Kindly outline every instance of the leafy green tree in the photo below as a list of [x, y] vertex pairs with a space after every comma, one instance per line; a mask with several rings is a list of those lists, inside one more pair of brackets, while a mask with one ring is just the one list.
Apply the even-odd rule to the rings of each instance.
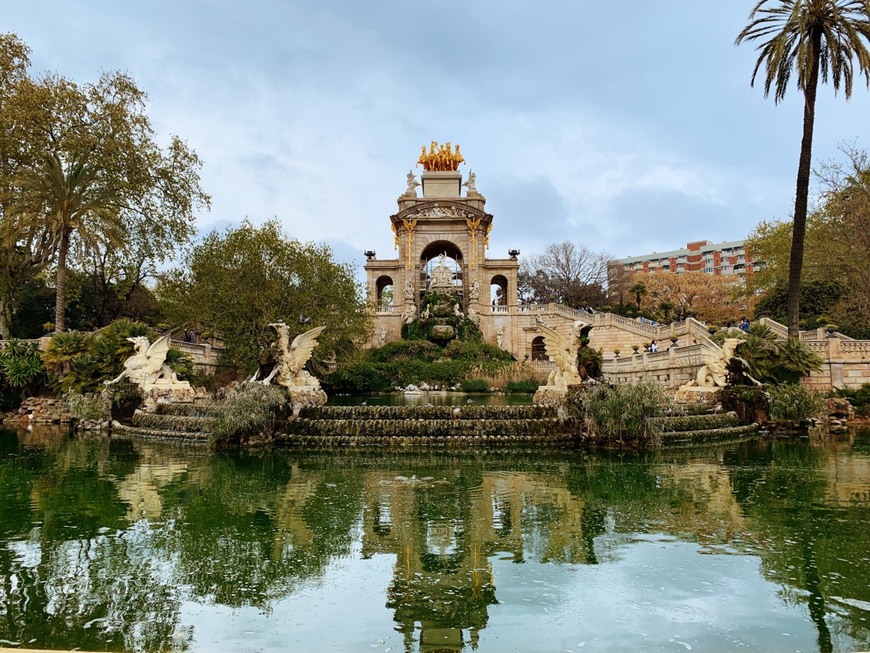
[[[842, 331], [853, 337], [862, 338], [870, 336], [870, 295], [865, 291], [870, 285], [870, 159], [865, 151], [843, 146], [846, 162], [826, 162], [815, 172], [823, 187], [819, 207], [807, 217], [800, 302], [803, 328], [815, 328], [819, 317], [823, 316], [840, 325]], [[746, 291], [749, 298], [766, 292], [755, 311], [756, 315], [765, 315], [784, 322], [787, 318], [787, 284], [789, 269], [790, 225], [783, 222], [761, 222], [747, 241], [747, 248], [755, 260], [763, 261], [765, 265], [747, 278]]]
[[[831, 315], [842, 298], [847, 293], [846, 289], [839, 281], [820, 279], [804, 282], [801, 287], [801, 304], [804, 308], [802, 323], [805, 328], [810, 329], [816, 328], [820, 316]], [[768, 292], [758, 303], [755, 308], [755, 318], [768, 317], [781, 322], [786, 319], [788, 304], [787, 287], [781, 283]]]
[[15, 294], [21, 286], [33, 280], [47, 263], [44, 254], [49, 245], [47, 232], [39, 233], [34, 229], [22, 230], [20, 224], [13, 225], [7, 218], [7, 211], [15, 196], [15, 189], [12, 179], [20, 168], [36, 160], [36, 153], [30, 139], [25, 136], [25, 126], [33, 122], [32, 115], [25, 110], [26, 105], [31, 104], [33, 83], [27, 77], [30, 50], [20, 39], [10, 34], [0, 34], [0, 337], [10, 339]]
[[44, 269], [52, 261], [56, 270], [55, 330], [61, 332], [65, 327], [66, 289], [68, 257], [73, 249], [85, 252], [125, 251], [128, 247], [145, 245], [145, 259], [157, 262], [164, 261], [194, 234], [194, 211], [208, 204], [209, 199], [199, 187], [199, 158], [176, 136], [164, 150], [156, 141], [145, 110], [146, 96], [129, 77], [121, 73], [104, 73], [97, 83], [80, 85], [53, 74], [34, 80], [27, 75], [26, 47], [15, 37], [7, 34], [0, 43], [6, 51], [0, 61], [9, 61], [4, 96], [11, 118], [0, 124], [0, 150], [9, 144], [10, 154], [0, 166], [0, 201], [3, 244], [14, 254], [1, 275], [0, 317], [10, 315], [8, 306], [21, 279]]
[[788, 318], [789, 338], [799, 338], [799, 300], [808, 204], [816, 98], [818, 83], [830, 80], [836, 91], [842, 86], [847, 99], [851, 96], [855, 69], [853, 59], [857, 61], [857, 72], [864, 75], [866, 83], [870, 87], [870, 50], [866, 47], [870, 39], [870, 4], [865, 0], [760, 0], [749, 15], [750, 22], [736, 38], [736, 45], [746, 41], [761, 41], [758, 47], [759, 55], [751, 77], [753, 86], [760, 68], [764, 67], [764, 91], [766, 97], [773, 87], [776, 104], [784, 98], [793, 72], [796, 73], [797, 85], [804, 96], [803, 133], [797, 175], [789, 269], [788, 295], [789, 299]]
[[298, 334], [318, 325], [327, 324], [311, 363], [315, 368], [333, 352], [339, 361], [347, 359], [367, 336], [370, 329], [370, 318], [366, 312], [362, 292], [350, 266], [334, 263], [329, 246], [300, 242], [284, 235], [276, 220], [258, 227], [247, 221], [237, 228], [230, 228], [223, 234], [213, 231], [189, 251], [182, 266], [163, 275], [157, 290], [167, 316], [172, 323], [205, 330], [221, 338], [226, 346], [223, 351], [224, 363], [247, 374], [255, 369], [260, 349], [275, 338], [268, 324], [284, 320]]
[[67, 259], [73, 233], [78, 232], [84, 241], [95, 244], [99, 241], [106, 247], [121, 247], [124, 235], [123, 225], [117, 208], [120, 203], [116, 187], [100, 182], [101, 172], [94, 166], [75, 160], [67, 165], [56, 153], [49, 153], [38, 165], [21, 171], [15, 180], [21, 194], [9, 212], [13, 219], [45, 220], [57, 243], [55, 289], [56, 293], [55, 316], [55, 328], [58, 333], [65, 330]]

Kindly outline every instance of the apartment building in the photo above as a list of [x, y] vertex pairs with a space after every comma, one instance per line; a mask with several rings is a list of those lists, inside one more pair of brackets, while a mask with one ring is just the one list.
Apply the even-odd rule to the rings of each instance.
[[751, 275], [757, 266], [745, 252], [743, 240], [726, 242], [715, 244], [705, 240], [687, 243], [686, 248], [664, 252], [658, 252], [611, 261], [611, 271], [618, 266], [625, 272], [651, 272], [663, 270], [678, 273], [697, 271], [712, 275]]

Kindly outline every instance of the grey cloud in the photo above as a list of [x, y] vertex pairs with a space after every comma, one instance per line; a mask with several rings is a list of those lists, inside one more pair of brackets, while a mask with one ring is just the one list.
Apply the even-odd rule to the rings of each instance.
[[717, 242], [744, 239], [748, 234], [744, 221], [736, 219], [734, 207], [709, 203], [699, 198], [670, 190], [635, 190], [626, 191], [610, 203], [610, 223], [613, 228], [611, 239], [614, 244], [612, 253], [618, 258], [639, 255], [655, 251], [667, 251], [682, 248], [688, 242], [699, 240]]

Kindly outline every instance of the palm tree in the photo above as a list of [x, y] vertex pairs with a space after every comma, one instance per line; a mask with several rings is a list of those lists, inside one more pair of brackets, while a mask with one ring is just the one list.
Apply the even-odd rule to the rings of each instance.
[[816, 96], [819, 79], [824, 83], [830, 79], [836, 91], [842, 83], [847, 100], [851, 96], [855, 67], [852, 59], [857, 59], [857, 68], [870, 88], [870, 52], [865, 41], [870, 42], [870, 0], [760, 0], [749, 15], [750, 22], [736, 38], [735, 43], [759, 40], [759, 54], [752, 76], [752, 86], [760, 69], [764, 66], [764, 92], [766, 97], [773, 87], [775, 104], [784, 98], [792, 72], [796, 73], [798, 87], [804, 94], [803, 134], [798, 167], [789, 272], [788, 303], [788, 329], [790, 339], [799, 337], [799, 294], [805, 237]]
[[123, 228], [118, 197], [112, 185], [108, 184], [95, 166], [79, 161], [65, 164], [57, 154], [49, 153], [37, 166], [23, 171], [19, 176], [20, 199], [10, 211], [16, 218], [44, 224], [53, 241], [57, 257], [55, 323], [55, 332], [59, 333], [65, 331], [65, 324], [67, 261], [72, 237], [75, 232], [84, 244], [92, 246], [99, 244], [118, 246], [123, 245]]
[[641, 297], [647, 294], [647, 289], [644, 283], [638, 282], [633, 285], [629, 290], [629, 292], [635, 295], [637, 308], [640, 309], [641, 303]]
[[664, 322], [670, 322], [670, 315], [675, 305], [669, 301], [665, 300], [660, 303], [658, 307], [663, 313], [663, 318]]

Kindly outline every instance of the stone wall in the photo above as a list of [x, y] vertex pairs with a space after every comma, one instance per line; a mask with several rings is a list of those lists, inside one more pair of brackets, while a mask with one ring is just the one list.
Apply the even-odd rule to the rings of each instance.
[[[623, 354], [604, 359], [603, 371], [606, 381], [613, 383], [625, 383], [642, 379], [660, 382], [668, 388], [674, 389], [693, 379], [703, 363], [702, 344], [673, 347], [654, 354], [646, 352]], [[821, 357], [824, 362], [821, 370], [803, 379], [802, 383], [808, 387], [820, 391], [828, 391], [834, 388], [856, 389], [870, 382], [870, 341], [857, 341], [833, 337], [820, 340], [803, 340], [804, 344]]]
[[821, 340], [804, 340], [803, 342], [822, 358], [824, 362], [821, 370], [802, 380], [803, 384], [815, 390], [826, 391], [836, 388], [856, 389], [870, 382], [870, 341], [864, 340], [846, 340], [836, 337], [832, 337]]
[[639, 380], [657, 381], [672, 390], [694, 379], [703, 362], [702, 345], [696, 344], [683, 347], [672, 347], [664, 351], [652, 353], [642, 351], [605, 359], [602, 370], [605, 380], [610, 383], [626, 383]]
[[66, 423], [70, 422], [70, 416], [61, 410], [62, 404], [61, 399], [50, 397], [30, 397], [25, 399], [19, 408], [1, 416], [0, 421], [19, 422], [26, 424], [53, 424]]
[[217, 366], [218, 362], [218, 355], [221, 348], [215, 347], [208, 343], [195, 343], [182, 341], [173, 339], [171, 342], [171, 347], [175, 348], [190, 356], [194, 363], [195, 368], [199, 371], [208, 374], [213, 373]]

